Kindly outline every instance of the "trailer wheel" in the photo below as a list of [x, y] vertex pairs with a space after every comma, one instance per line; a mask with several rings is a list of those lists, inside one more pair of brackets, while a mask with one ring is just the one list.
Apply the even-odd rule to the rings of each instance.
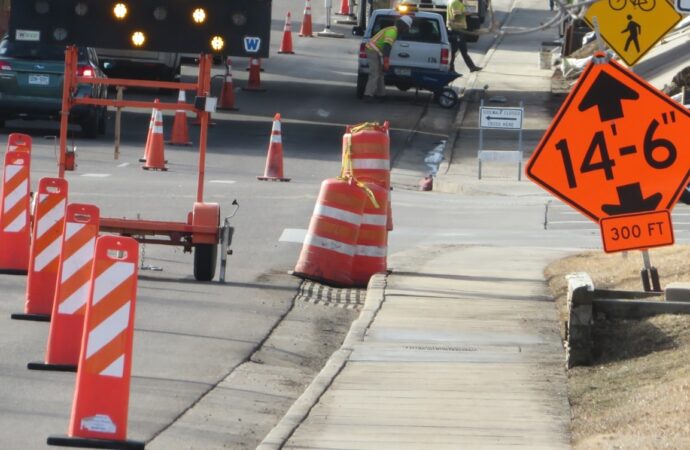
[[435, 94], [435, 98], [438, 103], [441, 107], [448, 108], [452, 108], [457, 104], [458, 100], [458, 95], [453, 89], [446, 87], [440, 91]]
[[194, 247], [194, 276], [197, 281], [211, 281], [215, 275], [218, 244], [196, 244]]

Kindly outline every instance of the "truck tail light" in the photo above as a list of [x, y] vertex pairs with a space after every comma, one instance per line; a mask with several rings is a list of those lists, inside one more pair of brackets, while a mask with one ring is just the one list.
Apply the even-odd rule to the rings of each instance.
[[13, 70], [11, 65], [8, 62], [4, 61], [0, 61], [0, 70], [10, 71]]
[[449, 55], [450, 53], [448, 48], [441, 48], [441, 52], [440, 57], [441, 65], [449, 65]]
[[92, 67], [87, 65], [81, 65], [77, 67], [77, 76], [90, 78], [95, 76], [94, 71]]
[[365, 49], [366, 45], [365, 43], [361, 43], [360, 45], [359, 58], [361, 59], [365, 59], [367, 58]]

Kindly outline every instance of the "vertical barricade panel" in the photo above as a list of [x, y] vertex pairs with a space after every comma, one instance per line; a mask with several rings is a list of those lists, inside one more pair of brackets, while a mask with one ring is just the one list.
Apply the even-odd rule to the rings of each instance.
[[72, 412], [67, 437], [48, 437], [48, 443], [54, 445], [88, 446], [87, 443], [98, 444], [96, 448], [143, 448], [144, 444], [126, 440], [131, 372], [133, 339], [138, 269], [138, 243], [130, 237], [102, 236], [97, 239], [90, 283]]
[[62, 238], [56, 288], [46, 351], [45, 363], [30, 363], [27, 368], [37, 370], [53, 370], [76, 371], [82, 339], [84, 315], [88, 298], [91, 272], [93, 263], [95, 244], [99, 229], [99, 209], [94, 205], [73, 203], [67, 206], [64, 230]]
[[61, 178], [42, 178], [39, 183], [31, 243], [24, 314], [13, 314], [12, 319], [29, 320], [41, 320], [46, 321], [50, 319], [55, 292], [57, 277], [61, 239], [63, 231], [68, 191], [68, 184], [66, 180]]
[[26, 147], [20, 150], [8, 150], [4, 159], [4, 167], [0, 199], [0, 270], [14, 272], [27, 273], [29, 264], [30, 236], [30, 151]]

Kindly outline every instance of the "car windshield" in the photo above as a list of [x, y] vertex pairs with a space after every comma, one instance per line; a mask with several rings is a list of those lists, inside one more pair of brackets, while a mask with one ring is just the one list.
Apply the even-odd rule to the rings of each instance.
[[[431, 43], [437, 43], [441, 42], [441, 32], [437, 21], [418, 17], [413, 20], [413, 24], [409, 31], [401, 33], [398, 39], [402, 41], [424, 42]], [[379, 32], [383, 28], [394, 25], [398, 17], [394, 16], [379, 16], [374, 24], [372, 28], [372, 36]]]
[[[63, 46], [28, 42], [12, 42], [7, 39], [3, 39], [0, 43], [0, 56], [13, 57], [13, 58], [55, 61], [63, 61], [65, 57], [65, 47]], [[86, 59], [85, 49], [79, 48], [79, 60]]]

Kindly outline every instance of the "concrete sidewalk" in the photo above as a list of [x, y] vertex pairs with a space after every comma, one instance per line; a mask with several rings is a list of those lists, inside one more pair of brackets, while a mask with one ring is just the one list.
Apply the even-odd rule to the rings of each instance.
[[[529, 251], [500, 247], [475, 246], [419, 248], [421, 262], [386, 276], [375, 276], [370, 283], [365, 307], [342, 346], [304, 393], [258, 447], [262, 449], [438, 449], [519, 447], [526, 448], [570, 448], [570, 413], [567, 399], [564, 357], [557, 326], [556, 312], [543, 279], [542, 269], [550, 261], [562, 256], [559, 250], [537, 249]], [[459, 81], [466, 94], [454, 129], [449, 132], [452, 149], [433, 189], [470, 194], [474, 192], [521, 196], [540, 191], [527, 180], [516, 181], [517, 166], [495, 163], [485, 168], [487, 176], [477, 180], [477, 129], [478, 91], [488, 84], [484, 99], [496, 106], [517, 106], [522, 100], [525, 107], [525, 148], [533, 147], [554, 115], [549, 92], [551, 71], [538, 69], [541, 42], [555, 40], [556, 29], [498, 38], [484, 59], [476, 62], [486, 68]], [[553, 16], [544, 0], [515, 0], [504, 29], [537, 27]], [[488, 137], [487, 145], [505, 145], [504, 137]]]

